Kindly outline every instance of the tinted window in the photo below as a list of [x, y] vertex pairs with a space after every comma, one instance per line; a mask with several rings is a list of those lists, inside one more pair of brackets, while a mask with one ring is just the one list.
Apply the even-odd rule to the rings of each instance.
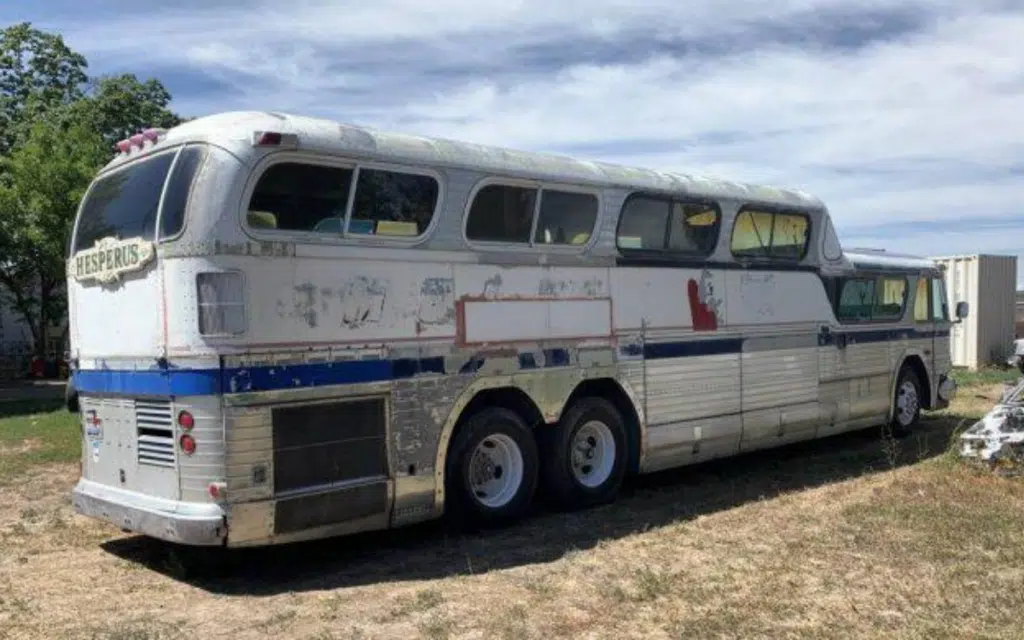
[[541, 203], [534, 241], [538, 244], [564, 244], [581, 245], [588, 241], [594, 228], [598, 212], [598, 199], [592, 194], [543, 189], [541, 193]]
[[476, 193], [468, 215], [466, 226], [466, 235], [469, 240], [517, 243], [529, 243], [535, 209], [537, 189], [494, 184], [485, 186]]
[[207, 154], [204, 146], [191, 146], [184, 149], [179, 156], [166, 187], [163, 208], [161, 214], [161, 238], [173, 236], [182, 231], [186, 209], [194, 178], [198, 169]]
[[416, 236], [422, 235], [430, 224], [437, 204], [439, 187], [437, 181], [430, 176], [381, 170], [359, 169], [356, 191], [349, 229], [351, 233], [365, 233], [379, 235]]
[[809, 240], [809, 220], [805, 215], [778, 213], [749, 210], [743, 210], [738, 214], [731, 238], [731, 246], [734, 256], [746, 257], [777, 258], [791, 260], [798, 260], [804, 257]]
[[622, 249], [662, 250], [665, 246], [669, 212], [670, 212], [669, 201], [644, 197], [632, 197], [627, 200], [620, 215], [620, 220], [617, 233], [617, 246]]
[[860, 280], [849, 279], [842, 283], [836, 314], [840, 320], [870, 320], [874, 297], [875, 281], [870, 279]]
[[284, 230], [338, 233], [342, 231], [353, 173], [353, 169], [296, 163], [279, 163], [268, 168], [261, 176], [251, 197], [248, 209], [248, 218], [250, 226]]
[[98, 240], [112, 235], [123, 239], [137, 237], [153, 241], [161, 192], [175, 153], [169, 152], [136, 162], [112, 174], [100, 178], [91, 188], [82, 207], [77, 226], [74, 248], [76, 252], [91, 247]]
[[904, 277], [882, 277], [880, 278], [856, 278], [846, 279], [841, 282], [839, 298], [836, 307], [836, 317], [842, 321], [874, 321], [897, 320], [902, 317], [906, 301], [907, 283]]
[[621, 249], [634, 249], [668, 251], [676, 253], [705, 256], [713, 252], [718, 233], [720, 214], [715, 206], [705, 203], [696, 203], [646, 196], [635, 196], [628, 199], [622, 210], [617, 233], [617, 246]]

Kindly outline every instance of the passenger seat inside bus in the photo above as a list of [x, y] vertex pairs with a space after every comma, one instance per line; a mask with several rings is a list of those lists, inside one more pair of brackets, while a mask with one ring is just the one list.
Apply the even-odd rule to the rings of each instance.
[[254, 211], [250, 210], [247, 214], [247, 221], [249, 226], [255, 228], [262, 228], [277, 229], [277, 220], [276, 215], [270, 212], [262, 211]]

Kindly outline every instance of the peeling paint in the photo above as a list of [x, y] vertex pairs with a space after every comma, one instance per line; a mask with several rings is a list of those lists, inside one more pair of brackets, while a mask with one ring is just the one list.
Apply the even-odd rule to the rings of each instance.
[[303, 318], [307, 325], [312, 328], [317, 327], [317, 320], [316, 299], [317, 289], [312, 283], [306, 283], [294, 287], [293, 293], [293, 311], [295, 316]]
[[503, 282], [502, 277], [500, 273], [496, 273], [495, 275], [487, 279], [484, 284], [484, 288], [482, 294], [484, 298], [492, 298], [500, 295]]
[[596, 297], [601, 295], [605, 285], [599, 277], [593, 277], [580, 281], [568, 279], [556, 279], [546, 275], [539, 281], [538, 292], [539, 296], [553, 296], [562, 295]]
[[455, 319], [455, 311], [454, 278], [446, 278], [436, 277], [424, 279], [421, 287], [417, 317], [418, 326], [425, 325], [445, 325], [453, 323]]
[[740, 285], [739, 289], [740, 303], [745, 314], [750, 314], [758, 318], [771, 317], [775, 315], [776, 285], [776, 274], [765, 274], [745, 273], [740, 276]]
[[342, 306], [342, 313], [341, 326], [350, 329], [356, 329], [369, 325], [375, 325], [380, 323], [383, 317], [389, 285], [386, 281], [364, 276], [350, 278], [338, 291]]

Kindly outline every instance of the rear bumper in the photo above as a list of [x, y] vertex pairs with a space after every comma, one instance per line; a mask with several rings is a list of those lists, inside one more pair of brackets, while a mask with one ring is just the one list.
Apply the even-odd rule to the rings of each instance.
[[222, 508], [217, 504], [189, 503], [160, 499], [95, 483], [81, 478], [72, 491], [72, 501], [75, 512], [85, 516], [108, 522], [122, 529], [171, 542], [189, 545], [216, 546], [225, 544], [227, 529], [225, 514]]

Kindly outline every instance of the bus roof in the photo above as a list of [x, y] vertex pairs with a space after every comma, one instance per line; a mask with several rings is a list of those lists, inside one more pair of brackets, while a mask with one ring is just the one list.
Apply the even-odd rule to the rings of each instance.
[[905, 254], [892, 253], [881, 249], [870, 249], [856, 248], [854, 249], [844, 249], [843, 252], [855, 269], [871, 270], [938, 271], [939, 267], [935, 261], [929, 258]]
[[[519, 178], [616, 186], [693, 195], [701, 197], [754, 201], [777, 206], [816, 210], [825, 210], [822, 200], [802, 191], [608, 163], [582, 160], [554, 154], [522, 151], [507, 148], [392, 132], [328, 120], [273, 112], [248, 111], [219, 113], [194, 119], [169, 130], [155, 148], [188, 142], [207, 142], [225, 147], [234, 152], [254, 157], [252, 138], [255, 131], [270, 131], [297, 135], [300, 149], [335, 155], [357, 155], [383, 161], [476, 169]], [[107, 170], [119, 166], [137, 154], [119, 156], [107, 165]]]

